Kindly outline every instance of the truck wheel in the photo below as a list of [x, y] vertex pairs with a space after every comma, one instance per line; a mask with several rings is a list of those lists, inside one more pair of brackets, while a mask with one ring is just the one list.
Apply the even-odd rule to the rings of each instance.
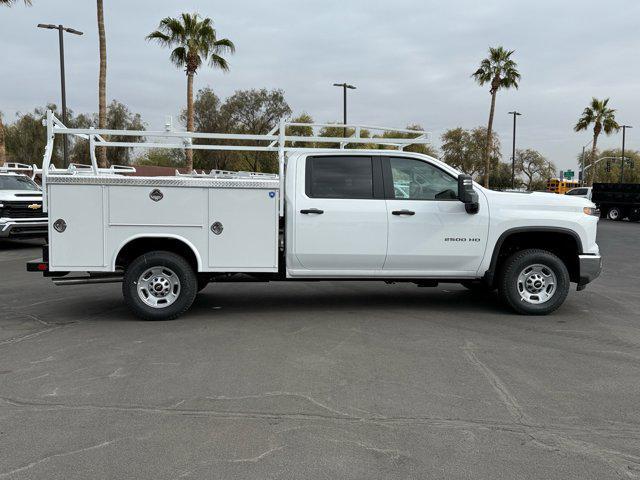
[[607, 217], [608, 219], [616, 221], [621, 219], [621, 213], [620, 209], [616, 207], [613, 207], [609, 209], [607, 213]]
[[545, 250], [535, 249], [528, 249], [514, 253], [504, 262], [499, 283], [499, 290], [501, 298], [518, 313], [530, 315], [543, 315], [551, 313], [561, 306], [567, 297], [570, 285], [570, 278], [566, 265], [554, 254]]
[[197, 290], [197, 280], [196, 275], [189, 263], [182, 257], [173, 253], [165, 251], [154, 251], [140, 256], [133, 260], [126, 269], [123, 280], [123, 294], [126, 304], [135, 315], [144, 320], [168, 320], [175, 319], [186, 311], [193, 303]]

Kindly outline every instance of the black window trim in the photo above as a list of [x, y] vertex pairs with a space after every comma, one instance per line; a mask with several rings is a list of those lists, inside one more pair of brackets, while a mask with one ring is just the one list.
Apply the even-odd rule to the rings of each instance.
[[385, 155], [380, 157], [382, 162], [382, 168], [384, 185], [385, 197], [387, 200], [406, 201], [459, 201], [459, 198], [425, 199], [403, 199], [395, 198], [395, 192], [393, 184], [393, 177], [390, 164], [390, 158], [400, 158], [410, 160], [420, 161], [426, 163], [432, 167], [437, 169], [449, 176], [455, 181], [457, 182], [457, 178], [449, 172], [439, 166], [427, 161], [418, 158], [400, 155]]
[[[380, 157], [376, 155], [366, 154], [359, 154], [356, 152], [349, 152], [349, 155], [321, 154], [323, 155], [308, 155], [305, 159], [305, 195], [309, 198], [328, 200], [361, 200], [365, 201], [376, 200], [385, 200], [383, 181], [382, 162]], [[326, 158], [328, 157], [332, 158], [341, 157], [357, 157], [370, 158], [372, 165], [372, 182], [373, 190], [371, 198], [332, 197], [316, 197], [312, 195], [311, 188], [311, 179], [313, 168], [313, 162], [309, 159], [320, 158]]]

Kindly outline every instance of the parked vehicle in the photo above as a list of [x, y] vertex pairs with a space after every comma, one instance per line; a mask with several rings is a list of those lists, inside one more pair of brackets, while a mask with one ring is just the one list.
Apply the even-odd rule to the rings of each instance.
[[592, 187], [581, 187], [577, 188], [574, 188], [566, 192], [565, 195], [569, 195], [574, 196], [585, 198], [589, 200], [592, 200]]
[[[520, 314], [548, 314], [565, 302], [572, 281], [580, 291], [601, 273], [601, 258], [596, 240], [597, 218], [595, 206], [585, 198], [535, 193], [507, 193], [487, 190], [446, 164], [426, 155], [402, 151], [410, 143], [428, 143], [427, 133], [407, 130], [414, 138], [360, 138], [361, 126], [348, 126], [356, 132], [349, 138], [286, 136], [288, 126], [322, 127], [326, 125], [281, 122], [268, 135], [251, 135], [146, 131], [143, 136], [176, 138], [175, 143], [150, 143], [168, 148], [184, 148], [189, 138], [207, 139], [214, 144], [196, 144], [194, 148], [278, 153], [280, 175], [215, 171], [205, 174], [149, 178], [102, 174], [97, 167], [93, 147], [127, 144], [102, 141], [102, 130], [67, 129], [49, 112], [46, 117], [51, 134], [43, 165], [49, 164], [54, 133], [88, 135], [94, 174], [43, 174], [45, 208], [49, 211], [50, 242], [42, 258], [28, 263], [28, 270], [42, 272], [58, 285], [121, 281], [125, 302], [139, 318], [155, 320], [176, 318], [189, 309], [198, 291], [211, 282], [243, 281], [376, 280], [434, 286], [440, 282], [461, 283], [471, 289], [498, 290], [501, 298]], [[341, 149], [289, 147], [296, 142], [340, 144]], [[366, 142], [394, 146], [393, 150], [365, 150], [348, 148]], [[119, 136], [141, 135], [135, 131], [120, 131]]]
[[619, 220], [626, 218], [632, 221], [640, 221], [640, 184], [626, 183], [594, 183], [592, 199], [601, 211], [602, 216], [612, 220]]
[[579, 186], [579, 182], [574, 180], [569, 180], [563, 179], [553, 178], [548, 180], [547, 181], [547, 191], [551, 193], [561, 194], [565, 194], [570, 190], [574, 188]]
[[40, 188], [34, 180], [24, 173], [34, 173], [33, 167], [28, 165], [13, 163], [0, 166], [0, 239], [35, 238], [47, 236], [47, 217], [42, 208], [42, 193]]

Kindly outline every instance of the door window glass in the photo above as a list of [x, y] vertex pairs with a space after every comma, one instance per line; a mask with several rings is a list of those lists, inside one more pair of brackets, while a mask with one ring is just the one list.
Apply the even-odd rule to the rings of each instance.
[[426, 162], [420, 160], [404, 158], [390, 158], [390, 164], [393, 183], [394, 199], [417, 200], [444, 200], [457, 199], [458, 184], [455, 178], [436, 167]]
[[334, 157], [307, 157], [307, 166], [306, 192], [309, 197], [316, 198], [368, 199], [373, 198], [373, 170], [371, 157], [347, 156], [336, 156]]

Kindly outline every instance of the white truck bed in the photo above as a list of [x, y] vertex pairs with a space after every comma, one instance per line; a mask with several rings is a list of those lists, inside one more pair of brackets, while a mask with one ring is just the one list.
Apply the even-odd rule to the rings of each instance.
[[[277, 178], [212, 178], [189, 176], [167, 177], [146, 177], [111, 175], [49, 175], [46, 186], [49, 202], [50, 271], [86, 271], [107, 272], [114, 271], [116, 258], [121, 248], [139, 236], [182, 239], [193, 251], [198, 261], [198, 270], [202, 272], [278, 272], [278, 222], [279, 182]], [[55, 231], [54, 225], [57, 219], [64, 219], [67, 228], [62, 232]], [[221, 222], [223, 229], [221, 233], [215, 234], [210, 227], [216, 222]], [[162, 198], [154, 201], [151, 193], [159, 190]]]

